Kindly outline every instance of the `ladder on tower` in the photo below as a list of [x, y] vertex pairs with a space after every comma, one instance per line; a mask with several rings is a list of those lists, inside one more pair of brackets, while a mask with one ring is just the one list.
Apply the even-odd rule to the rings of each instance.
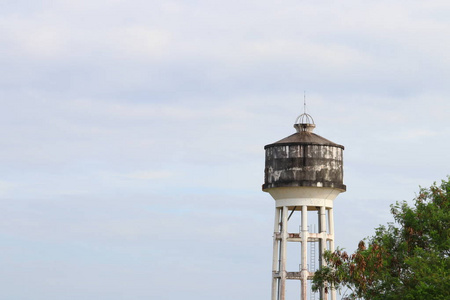
[[[310, 245], [310, 267], [310, 272], [315, 272], [316, 253], [316, 242], [314, 241], [312, 241]], [[310, 296], [310, 300], [315, 300], [315, 293], [311, 291]], [[315, 224], [312, 230], [309, 232], [315, 233]], [[311, 224], [310, 226], [312, 226]]]

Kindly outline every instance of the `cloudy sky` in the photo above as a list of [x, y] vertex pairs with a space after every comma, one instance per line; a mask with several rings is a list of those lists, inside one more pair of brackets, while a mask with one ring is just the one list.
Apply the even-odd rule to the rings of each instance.
[[413, 199], [420, 185], [426, 187], [450, 174], [450, 3], [443, 1], [362, 1], [194, 0], [190, 1], [114, 0], [2, 0], [0, 14], [0, 171], [0, 298], [14, 300], [75, 300], [181, 299], [192, 300], [254, 300], [269, 299], [274, 200], [262, 190], [264, 163], [264, 146], [294, 133], [293, 123], [303, 109], [303, 94], [306, 90], [307, 110], [315, 118], [316, 133], [344, 146], [346, 191], [335, 202], [336, 245], [353, 251], [359, 240], [373, 233], [373, 228], [390, 220], [389, 203]]

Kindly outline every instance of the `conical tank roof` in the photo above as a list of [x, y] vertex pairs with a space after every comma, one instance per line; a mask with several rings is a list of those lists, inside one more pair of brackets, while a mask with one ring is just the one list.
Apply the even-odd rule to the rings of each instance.
[[321, 145], [325, 145], [338, 147], [344, 149], [344, 146], [337, 144], [314, 133], [305, 131], [301, 131], [303, 132], [298, 132], [287, 137], [274, 143], [265, 146], [265, 149], [272, 146], [277, 145], [294, 145], [298, 144]]
[[296, 128], [297, 132], [274, 143], [265, 146], [264, 148], [271, 147], [277, 145], [295, 145], [299, 144], [312, 145], [324, 145], [338, 147], [344, 149], [344, 146], [335, 143], [323, 137], [312, 132], [315, 127], [314, 122], [312, 118], [309, 114], [304, 113], [297, 118], [294, 128]]

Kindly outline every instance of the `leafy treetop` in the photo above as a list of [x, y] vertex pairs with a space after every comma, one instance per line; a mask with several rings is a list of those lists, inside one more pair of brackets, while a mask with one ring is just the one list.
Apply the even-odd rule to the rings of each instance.
[[356, 251], [352, 255], [340, 249], [333, 252], [328, 251], [323, 255], [327, 266], [323, 267], [316, 272], [313, 281], [313, 290], [323, 289], [327, 292], [331, 285], [340, 290], [344, 288], [350, 290], [349, 299], [384, 300], [396, 299], [409, 300], [446, 300], [450, 298], [450, 176], [439, 185], [435, 183], [429, 188], [421, 188], [419, 194], [414, 200], [414, 206], [410, 207], [405, 201], [391, 205], [391, 212], [396, 222], [375, 229], [375, 235], [360, 242]]

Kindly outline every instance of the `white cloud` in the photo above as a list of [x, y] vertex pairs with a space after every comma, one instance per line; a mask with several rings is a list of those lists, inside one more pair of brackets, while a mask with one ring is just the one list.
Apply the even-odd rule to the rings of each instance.
[[133, 179], [151, 180], [158, 179], [166, 179], [171, 177], [173, 173], [166, 171], [138, 171], [136, 172], [130, 173], [125, 175], [125, 177]]
[[112, 49], [116, 49], [119, 55], [123, 57], [132, 58], [136, 60], [146, 59], [147, 58], [156, 59], [163, 56], [167, 52], [171, 38], [169, 33], [162, 30], [153, 29], [140, 25], [141, 26], [136, 26], [121, 28], [110, 33], [108, 38]]
[[6, 181], [0, 181], [0, 195], [4, 197], [7, 196], [11, 196], [11, 191], [13, 191], [17, 186], [17, 184], [12, 182]]
[[53, 59], [58, 58], [68, 50], [68, 33], [64, 28], [57, 26], [53, 26], [42, 20], [22, 18], [16, 15], [10, 17], [1, 19], [0, 20], [1, 33], [2, 37], [0, 41], [9, 56], [29, 57], [31, 59]]

